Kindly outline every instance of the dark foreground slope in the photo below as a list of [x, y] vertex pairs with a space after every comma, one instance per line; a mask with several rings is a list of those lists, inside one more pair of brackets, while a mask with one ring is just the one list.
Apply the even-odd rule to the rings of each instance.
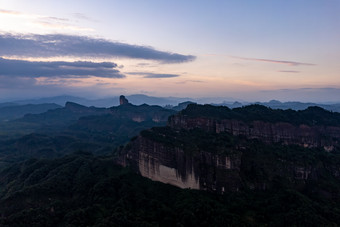
[[223, 195], [213, 194], [202, 191], [180, 189], [172, 186], [152, 181], [142, 177], [128, 170], [112, 164], [112, 158], [93, 157], [90, 153], [78, 153], [53, 160], [37, 160], [33, 159], [10, 167], [0, 173], [0, 226], [7, 226], [252, 226], [256, 225], [287, 226], [297, 225], [312, 226], [333, 225], [340, 224], [340, 208], [338, 202], [324, 199], [318, 199], [287, 187], [284, 181], [278, 180], [272, 190], [264, 191], [255, 191], [249, 190], [227, 193]]

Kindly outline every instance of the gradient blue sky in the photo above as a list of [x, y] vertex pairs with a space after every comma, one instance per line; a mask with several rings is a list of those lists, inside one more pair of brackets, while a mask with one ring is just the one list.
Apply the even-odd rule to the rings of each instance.
[[155, 96], [207, 97], [221, 97], [252, 101], [264, 101], [274, 99], [285, 101], [293, 101], [340, 102], [340, 0], [268, 0], [182, 1], [130, 0], [112, 1], [80, 1], [0, 0], [0, 94], [2, 98], [14, 98], [48, 96], [69, 94], [92, 97], [139, 93]]

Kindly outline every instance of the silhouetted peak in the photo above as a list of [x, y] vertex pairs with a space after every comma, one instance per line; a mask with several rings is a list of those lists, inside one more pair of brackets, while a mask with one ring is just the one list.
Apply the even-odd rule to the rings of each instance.
[[271, 100], [270, 99], [269, 104], [282, 104], [280, 101], [276, 100]]
[[129, 104], [128, 98], [127, 100], [124, 95], [121, 95], [119, 99], [120, 101], [120, 105], [124, 105]]

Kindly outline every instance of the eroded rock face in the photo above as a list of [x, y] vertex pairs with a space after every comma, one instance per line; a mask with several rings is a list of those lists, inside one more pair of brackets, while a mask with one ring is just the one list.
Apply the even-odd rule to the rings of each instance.
[[217, 132], [215, 133], [227, 132], [237, 136], [241, 135], [251, 139], [258, 139], [266, 143], [280, 143], [288, 145], [293, 144], [300, 145], [304, 147], [322, 147], [327, 151], [333, 150], [335, 145], [337, 145], [340, 138], [340, 127], [326, 126], [314, 126], [302, 125], [296, 126], [292, 124], [283, 122], [271, 123], [260, 121], [254, 121], [249, 124], [239, 120], [228, 119], [218, 120], [207, 118], [190, 118], [180, 115], [176, 115], [169, 118], [169, 126], [173, 128], [190, 130], [189, 129], [199, 128], [209, 132]]
[[129, 166], [134, 170], [138, 172], [143, 176], [153, 180], [171, 184], [181, 188], [188, 188], [222, 192], [227, 191], [237, 191], [241, 184], [239, 174], [241, 159], [240, 154], [231, 156], [220, 155], [216, 155], [206, 152], [200, 152], [196, 154], [186, 154], [182, 149], [165, 145], [140, 136], [132, 142], [130, 147], [124, 151], [120, 159], [119, 163], [124, 166]]

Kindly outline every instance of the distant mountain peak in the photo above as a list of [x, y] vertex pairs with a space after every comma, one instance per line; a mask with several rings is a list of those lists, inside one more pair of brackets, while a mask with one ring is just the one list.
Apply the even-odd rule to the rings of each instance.
[[282, 104], [280, 101], [276, 100], [271, 100], [270, 99], [269, 104]]

